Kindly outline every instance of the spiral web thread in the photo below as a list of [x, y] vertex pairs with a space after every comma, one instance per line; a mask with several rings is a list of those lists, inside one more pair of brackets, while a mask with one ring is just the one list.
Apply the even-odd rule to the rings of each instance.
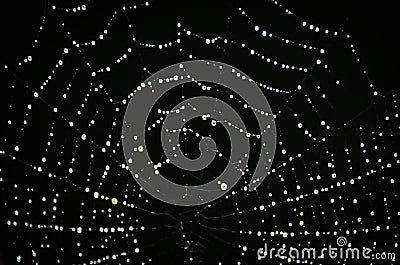
[[[78, 14], [84, 14], [95, 4], [90, 2], [76, 7], [46, 6], [42, 21], [31, 49], [21, 61], [4, 67], [12, 76], [11, 85], [7, 87], [6, 110], [1, 121], [5, 132], [1, 147], [1, 222], [15, 235], [10, 239], [17, 249], [15, 261], [35, 263], [47, 258], [59, 263], [70, 259], [77, 263], [100, 263], [134, 261], [150, 262], [160, 256], [149, 251], [162, 245], [163, 239], [172, 238], [182, 250], [187, 250], [186, 261], [199, 262], [207, 257], [206, 246], [216, 239], [222, 247], [237, 249], [237, 262], [255, 257], [255, 251], [265, 242], [279, 244], [283, 238], [291, 238], [292, 242], [309, 242], [325, 235], [362, 234], [376, 241], [380, 234], [388, 235], [387, 241], [379, 241], [379, 248], [398, 249], [398, 215], [398, 180], [394, 170], [398, 169], [399, 162], [395, 138], [399, 134], [397, 93], [393, 90], [380, 92], [369, 78], [349, 35], [340, 30], [328, 30], [307, 22], [275, 1], [265, 1], [265, 6], [277, 6], [285, 19], [298, 26], [299, 35], [314, 34], [313, 40], [328, 39], [344, 45], [351, 53], [351, 66], [360, 72], [360, 83], [369, 102], [352, 115], [339, 122], [335, 117], [335, 109], [342, 108], [336, 97], [344, 96], [337, 91], [351, 90], [335, 73], [327, 55], [332, 47], [325, 48], [323, 41], [310, 44], [293, 36], [282, 35], [268, 29], [268, 19], [261, 21], [243, 7], [233, 7], [227, 21], [237, 21], [261, 42], [274, 42], [281, 47], [296, 47], [304, 51], [308, 60], [290, 63], [290, 58], [280, 60], [273, 50], [253, 47], [253, 40], [229, 38], [225, 32], [214, 36], [198, 32], [181, 20], [176, 23], [176, 35], [166, 42], [147, 42], [135, 34], [134, 12], [148, 12], [156, 3], [149, 2], [121, 5], [107, 17], [100, 19], [106, 27], [92, 39], [77, 37], [70, 31], [68, 23]], [[284, 102], [274, 109], [278, 134], [277, 157], [268, 176], [268, 182], [255, 192], [248, 191], [246, 184], [233, 190], [224, 198], [184, 213], [213, 235], [190, 232], [183, 226], [188, 222], [161, 207], [133, 182], [121, 152], [121, 123], [126, 105], [133, 94], [120, 95], [117, 88], [110, 86], [108, 78], [134, 58], [144, 66], [134, 72], [143, 80], [158, 69], [148, 65], [142, 54], [154, 50], [165, 52], [172, 50], [180, 54], [182, 60], [200, 59], [189, 43], [207, 46], [221, 53], [223, 58], [234, 47], [262, 65], [267, 65], [297, 79], [293, 86], [270, 84], [268, 78], [253, 77], [267, 97], [278, 98]], [[128, 47], [117, 44], [117, 51], [108, 51], [106, 63], [102, 66], [88, 55], [95, 46], [110, 42], [115, 22], [123, 19], [129, 41]], [[62, 40], [56, 48], [58, 56], [51, 59], [51, 65], [41, 61], [42, 47], [48, 47], [40, 39], [50, 25], [58, 30]], [[300, 135], [298, 140], [306, 143], [299, 151], [287, 130], [292, 129]], [[317, 68], [332, 79], [324, 86], [315, 77]], [[163, 231], [163, 236], [155, 242], [146, 242], [146, 235], [157, 235], [157, 231]], [[73, 248], [56, 240], [62, 233], [73, 242]], [[38, 68], [44, 79], [39, 82], [32, 76]], [[37, 240], [24, 241], [27, 234], [37, 235]], [[82, 75], [90, 80], [84, 84], [79, 83]], [[226, 32], [236, 31], [227, 24]], [[55, 254], [48, 256], [44, 253], [50, 249]], [[32, 134], [36, 136], [33, 143], [29, 138]], [[72, 111], [67, 107], [72, 104], [76, 108]], [[105, 250], [100, 253], [93, 251], [100, 248]], [[302, 108], [309, 108], [309, 112], [303, 113]]]

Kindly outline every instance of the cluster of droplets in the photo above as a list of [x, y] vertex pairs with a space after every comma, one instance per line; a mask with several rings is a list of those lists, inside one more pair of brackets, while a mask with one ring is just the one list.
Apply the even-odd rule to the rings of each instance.
[[[151, 7], [147, 1], [143, 5], [125, 6], [113, 13], [104, 30], [93, 40], [81, 42], [75, 40], [66, 25], [62, 25], [71, 43], [60, 49], [60, 55], [46, 79], [36, 87], [27, 85], [31, 98], [26, 107], [22, 122], [10, 119], [6, 120], [6, 131], [14, 134], [12, 143], [5, 136], [0, 152], [3, 160], [27, 167], [27, 178], [34, 172], [60, 182], [60, 187], [69, 186], [90, 196], [83, 197], [79, 206], [83, 208], [91, 200], [107, 203], [89, 213], [93, 226], [65, 225], [59, 221], [62, 210], [58, 203], [63, 192], [53, 188], [52, 195], [43, 196], [35, 193], [35, 187], [26, 189], [18, 184], [8, 185], [10, 176], [0, 175], [0, 185], [7, 194], [2, 206], [8, 207], [10, 200], [20, 202], [19, 192], [27, 192], [30, 197], [27, 202], [28, 206], [37, 200], [42, 204], [40, 209], [23, 207], [13, 210], [13, 214], [5, 217], [5, 224], [11, 228], [23, 227], [45, 233], [50, 230], [62, 233], [68, 231], [79, 234], [86, 234], [94, 231], [105, 234], [107, 238], [132, 238], [133, 249], [81, 262], [92, 264], [107, 262], [122, 257], [128, 262], [140, 251], [139, 242], [135, 235], [154, 228], [146, 226], [145, 222], [132, 216], [132, 210], [145, 213], [152, 217], [161, 214], [148, 209], [149, 199], [142, 199], [142, 190], [134, 190], [139, 194], [134, 200], [130, 196], [133, 185], [121, 188], [121, 194], [109, 194], [101, 189], [114, 174], [119, 178], [129, 178], [129, 160], [127, 165], [115, 156], [121, 146], [118, 134], [112, 131], [117, 128], [126, 104], [135, 91], [120, 101], [113, 100], [111, 89], [102, 84], [101, 73], [112, 72], [113, 67], [127, 59], [130, 54], [135, 53], [135, 46], [128, 47], [125, 52], [107, 66], [96, 69], [85, 59], [93, 80], [83, 98], [75, 117], [63, 115], [62, 108], [75, 98], [68, 96], [73, 88], [71, 80], [65, 80], [66, 88], [59, 88], [61, 99], [57, 103], [45, 100], [51, 81], [62, 69], [65, 57], [72, 53], [84, 54], [85, 50], [106, 39], [111, 24], [120, 13], [141, 7]], [[308, 148], [299, 152], [292, 152], [287, 140], [278, 136], [279, 141], [277, 149], [282, 158], [268, 174], [270, 178], [278, 180], [283, 189], [256, 191], [261, 198], [255, 206], [244, 208], [236, 199], [242, 191], [247, 193], [249, 188], [245, 184], [239, 190], [232, 190], [226, 196], [236, 208], [235, 212], [221, 210], [217, 216], [206, 211], [220, 206], [224, 202], [220, 200], [206, 205], [195, 213], [207, 220], [219, 220], [224, 221], [233, 216], [247, 217], [252, 214], [261, 212], [272, 216], [272, 221], [278, 214], [273, 210], [287, 204], [292, 204], [286, 229], [282, 229], [278, 223], [267, 223], [267, 217], [261, 217], [259, 221], [265, 229], [252, 230], [241, 219], [229, 232], [244, 235], [243, 243], [236, 245], [243, 256], [251, 249], [246, 244], [256, 237], [265, 242], [273, 242], [274, 237], [293, 237], [304, 236], [317, 237], [331, 235], [369, 233], [385, 230], [391, 231], [399, 228], [392, 221], [400, 216], [400, 212], [395, 212], [395, 216], [389, 212], [398, 196], [385, 191], [383, 187], [398, 188], [398, 179], [394, 176], [382, 174], [388, 169], [399, 166], [400, 162], [397, 152], [390, 149], [387, 156], [376, 159], [369, 154], [388, 148], [384, 140], [398, 136], [398, 126], [384, 131], [392, 123], [398, 122], [398, 102], [395, 93], [385, 97], [378, 92], [369, 78], [349, 35], [342, 32], [324, 29], [304, 20], [274, 0], [269, 1], [277, 5], [288, 15], [297, 19], [304, 29], [320, 34], [344, 39], [367, 79], [373, 95], [386, 100], [388, 105], [393, 106], [393, 112], [386, 114], [380, 125], [382, 131], [371, 131], [363, 125], [354, 126], [354, 119], [350, 119], [341, 127], [334, 127], [329, 121], [329, 117], [322, 117], [319, 123], [323, 133], [312, 132], [314, 128], [307, 128], [306, 118], [294, 111], [290, 114], [295, 127], [313, 142]], [[302, 43], [273, 33], [251, 18], [241, 6], [238, 11], [253, 27], [249, 29], [266, 38], [276, 39], [284, 45], [296, 46], [309, 51], [315, 60], [315, 65], [301, 66], [279, 61], [245, 43], [231, 40], [221, 35], [205, 37], [183, 26], [183, 21], [177, 23], [177, 38], [165, 43], [154, 44], [138, 40], [133, 34], [132, 42], [140, 47], [159, 50], [176, 48], [190, 59], [198, 58], [183, 47], [184, 36], [198, 38], [207, 45], [215, 45], [215, 49], [220, 49], [219, 45], [235, 45], [246, 50], [249, 55], [258, 57], [264, 62], [285, 70], [293, 70], [310, 74], [315, 66], [319, 66], [331, 73], [326, 61], [324, 48]], [[372, 177], [380, 179], [383, 197], [375, 206], [383, 205], [387, 224], [376, 223], [372, 226], [362, 225], [365, 219], [374, 218], [377, 209], [372, 209], [367, 215], [331, 220], [332, 226], [329, 230], [321, 230], [307, 223], [306, 215], [315, 221], [329, 212], [335, 216], [344, 215], [347, 208], [358, 207], [364, 194], [343, 194], [342, 189], [360, 186], [367, 193], [365, 181]], [[54, 114], [45, 141], [44, 153], [38, 151], [36, 161], [28, 161], [20, 152], [25, 150], [22, 139], [28, 132], [27, 126], [37, 118], [30, 113], [38, 105], [44, 105]], [[96, 120], [101, 118], [97, 109], [93, 118], [85, 114], [85, 103], [101, 89], [114, 111], [106, 141], [99, 143], [88, 133], [89, 127], [96, 127]], [[103, 165], [104, 169], [100, 176], [94, 176], [89, 169], [86, 185], [74, 180], [77, 159], [82, 158], [79, 152], [81, 145], [90, 145], [90, 161], [105, 156], [110, 161]], [[349, 176], [342, 176], [337, 170], [337, 151], [331, 150], [328, 144], [333, 142], [336, 133], [352, 126], [360, 135], [360, 144], [346, 147], [338, 154], [346, 159], [344, 167], [349, 171]], [[305, 102], [318, 114], [318, 110], [310, 96], [315, 91], [299, 83], [296, 88], [281, 89], [255, 81], [266, 92], [288, 94], [287, 102], [300, 93], [305, 98]], [[74, 131], [74, 155], [69, 160], [63, 157], [67, 145], [55, 146], [57, 131], [66, 127]], [[260, 138], [260, 134], [254, 134], [226, 120], [210, 119], [205, 112], [203, 118], [210, 121], [211, 127], [224, 122], [250, 137]], [[82, 5], [73, 8], [51, 7], [52, 12], [78, 13], [84, 12], [90, 7]], [[67, 164], [66, 172], [60, 172], [49, 163], [52, 149], [58, 149], [58, 167]], [[6, 70], [13, 71], [37, 59], [29, 55], [12, 66], [5, 65]], [[36, 223], [30, 216], [33, 211], [41, 211], [41, 215], [51, 217], [53, 221], [48, 223]], [[150, 125], [149, 130], [162, 124], [163, 115], [178, 114], [177, 110], [160, 110], [156, 123]], [[27, 257], [17, 255], [16, 262], [24, 263], [26, 258], [37, 262], [38, 247], [31, 246], [31, 255]], [[31, 49], [39, 47], [39, 39], [47, 20], [44, 16]], [[96, 217], [105, 215], [116, 223], [108, 226], [96, 224]], [[332, 207], [317, 214], [312, 208], [320, 209], [322, 205], [318, 198], [327, 198]], [[262, 115], [272, 115], [245, 103], [231, 95], [231, 99]], [[296, 176], [297, 163], [312, 169], [306, 176]], [[88, 117], [87, 128], [78, 127], [74, 121], [80, 117]], [[193, 129], [185, 127], [177, 130], [184, 134], [191, 133], [198, 137], [204, 137]], [[316, 161], [306, 156], [316, 150], [323, 156]], [[354, 160], [360, 157], [365, 168], [357, 171]], [[159, 170], [169, 159], [154, 163], [154, 170]], [[321, 92], [321, 100], [329, 101], [322, 86], [316, 85]], [[278, 119], [289, 111], [282, 108], [273, 116]], [[397, 235], [396, 242], [384, 246], [398, 251]], [[193, 79], [204, 91], [213, 89]], [[45, 251], [51, 247], [51, 242], [38, 246]], [[227, 190], [226, 183], [219, 183], [221, 190]], [[294, 190], [285, 185], [292, 182], [296, 184]], [[109, 242], [104, 240], [100, 248], [106, 248]], [[140, 145], [135, 151], [142, 152], [144, 147]], [[79, 219], [86, 219], [88, 215], [80, 214]], [[219, 229], [209, 225], [203, 225], [208, 229]], [[72, 76], [73, 80], [78, 72], [77, 67]], [[334, 85], [340, 87], [341, 83], [338, 79]], [[134, 30], [134, 25], [128, 24], [129, 29]], [[10, 103], [9, 108], [14, 111], [14, 106]], [[193, 110], [197, 106], [187, 105]], [[1, 174], [6, 169], [2, 165]], [[98, 182], [94, 187], [92, 181]], [[80, 259], [84, 254], [78, 253]], [[237, 78], [245, 78], [239, 74]], [[247, 255], [257, 255], [253, 252]], [[15, 89], [14, 85], [8, 89]]]

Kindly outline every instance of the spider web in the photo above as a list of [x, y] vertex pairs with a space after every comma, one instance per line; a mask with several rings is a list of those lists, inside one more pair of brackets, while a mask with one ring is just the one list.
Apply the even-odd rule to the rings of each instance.
[[[3, 255], [9, 263], [38, 264], [161, 263], [166, 259], [179, 263], [239, 264], [257, 261], [257, 249], [267, 243], [272, 246], [324, 247], [335, 244], [338, 235], [346, 236], [353, 246], [368, 246], [376, 250], [398, 250], [399, 197], [398, 172], [398, 143], [396, 139], [399, 133], [397, 91], [375, 87], [360, 59], [350, 35], [340, 29], [334, 30], [322, 28], [305, 20], [275, 1], [262, 1], [252, 4], [223, 3], [194, 6], [180, 3], [140, 2], [123, 2], [108, 4], [88, 2], [74, 6], [70, 3], [47, 3], [32, 46], [22, 60], [4, 67], [9, 77], [6, 84], [1, 122], [4, 134], [1, 146], [1, 212]], [[224, 62], [245, 71], [262, 89], [275, 115], [278, 143], [272, 168], [263, 184], [254, 192], [247, 191], [247, 184], [258, 158], [251, 153], [246, 175], [227, 195], [209, 204], [190, 208], [167, 205], [151, 197], [138, 186], [129, 171], [122, 153], [121, 130], [124, 112], [135, 88], [154, 72], [172, 64], [192, 59], [206, 59]], [[147, 122], [155, 128], [161, 116], [156, 110], [171, 111], [172, 102], [202, 92], [224, 99], [247, 120], [246, 132], [260, 133], [252, 122], [252, 108], [246, 108], [242, 99], [225, 88], [209, 84], [205, 86], [192, 83], [177, 88], [156, 107]], [[196, 133], [209, 134], [224, 138], [220, 128], [211, 126], [209, 120], [188, 125], [189, 131], [182, 134], [182, 149], [190, 156], [196, 157], [198, 151], [192, 148]], [[188, 184], [209, 180], [225, 163], [217, 161], [212, 167], [196, 174], [181, 172], [175, 180]], [[165, 159], [157, 144], [152, 144], [154, 161]], [[229, 143], [222, 141], [219, 151], [229, 153]], [[251, 139], [252, 151], [258, 151], [257, 139]], [[150, 133], [156, 142], [159, 129]], [[285, 260], [285, 262], [304, 262], [304, 260]]]

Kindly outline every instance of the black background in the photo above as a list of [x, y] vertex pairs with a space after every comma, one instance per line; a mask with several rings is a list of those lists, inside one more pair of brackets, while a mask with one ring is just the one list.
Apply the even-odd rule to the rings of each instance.
[[[67, 30], [78, 41], [92, 40], [104, 28], [113, 11], [124, 5], [133, 6], [130, 1], [87, 2], [88, 10], [80, 15], [51, 10], [52, 2], [11, 2], [2, 7], [2, 57], [6, 78], [2, 83], [1, 125], [4, 134], [1, 149], [12, 155], [1, 155], [1, 204], [0, 208], [1, 234], [1, 250], [5, 264], [15, 264], [16, 256], [22, 256], [22, 264], [55, 264], [58, 258], [62, 264], [82, 263], [115, 253], [126, 252], [127, 256], [106, 260], [105, 264], [124, 264], [128, 256], [133, 264], [149, 263], [162, 264], [235, 264], [239, 262], [250, 265], [256, 262], [256, 250], [265, 243], [277, 246], [281, 244], [319, 247], [328, 244], [335, 245], [336, 235], [313, 236], [297, 235], [293, 238], [269, 237], [269, 231], [280, 230], [302, 232], [329, 231], [344, 235], [346, 230], [370, 228], [369, 232], [345, 236], [356, 246], [371, 246], [376, 242], [376, 250], [394, 251], [394, 242], [398, 242], [399, 185], [390, 185], [384, 178], [398, 177], [398, 164], [354, 186], [347, 185], [338, 191], [287, 204], [281, 192], [283, 188], [295, 193], [297, 184], [302, 183], [302, 194], [311, 193], [315, 187], [330, 186], [332, 179], [318, 184], [308, 180], [309, 176], [332, 173], [324, 166], [330, 161], [326, 149], [333, 153], [338, 176], [342, 182], [380, 166], [376, 163], [365, 164], [360, 142], [379, 144], [379, 151], [368, 149], [367, 154], [371, 161], [381, 160], [393, 163], [393, 153], [398, 151], [398, 118], [385, 123], [383, 117], [397, 112], [391, 102], [397, 95], [395, 52], [397, 48], [394, 5], [390, 2], [310, 1], [286, 1], [282, 3], [296, 14], [323, 28], [342, 30], [350, 35], [362, 64], [357, 64], [350, 50], [348, 40], [321, 35], [302, 29], [298, 21], [267, 1], [242, 2], [238, 1], [150, 1], [150, 7], [143, 7], [117, 15], [103, 41], [92, 47], [73, 48]], [[165, 67], [188, 59], [187, 54], [174, 48], [158, 50], [142, 47], [132, 40], [132, 36], [142, 43], [163, 43], [176, 39], [176, 25], [178, 21], [201, 36], [225, 36], [240, 43], [244, 42], [264, 54], [298, 65], [312, 65], [320, 55], [262, 38], [253, 31], [254, 26], [235, 10], [242, 6], [254, 21], [258, 21], [277, 35], [325, 48], [330, 74], [317, 67], [309, 74], [280, 70], [252, 56], [238, 45], [207, 46], [196, 38], [182, 36], [184, 51], [191, 53], [198, 59], [210, 59], [230, 64], [244, 71], [255, 80], [289, 91], [295, 90], [299, 81], [308, 89], [291, 97], [271, 92], [265, 93], [273, 110], [283, 112], [277, 119], [278, 139], [291, 154], [301, 153], [314, 144], [297, 130], [297, 123], [306, 119], [308, 128], [316, 135], [329, 138], [326, 144], [278, 172], [287, 179], [282, 183], [278, 177], [267, 178], [256, 193], [243, 192], [241, 182], [234, 189], [239, 195], [217, 200], [207, 209], [202, 206], [190, 208], [167, 205], [142, 192], [128, 173], [117, 166], [124, 161], [120, 147], [115, 145], [119, 138], [123, 111], [115, 114], [114, 109], [134, 88], [149, 76], [142, 68], [155, 72]], [[36, 224], [61, 224], [67, 227], [135, 227], [134, 232], [104, 234], [92, 231], [77, 234], [70, 231], [59, 232], [44, 228], [25, 228], [24, 221]], [[64, 47], [70, 48], [62, 69], [57, 71], [43, 94], [44, 101], [35, 102], [32, 96], [56, 64]], [[54, 135], [44, 171], [56, 172], [60, 179], [52, 178], [31, 169], [27, 164], [38, 164], [46, 145], [52, 122]], [[120, 202], [128, 195], [127, 201], [139, 207], [134, 209], [94, 199], [92, 193], [84, 193], [84, 187], [117, 197]], [[92, 70], [108, 65], [126, 51], [131, 46], [134, 54], [110, 72], [90, 78]], [[102, 147], [111, 133], [115, 154], [102, 155], [97, 146], [80, 142], [81, 129]], [[100, 81], [108, 92], [95, 92], [85, 107], [85, 115], [79, 120], [75, 113], [89, 89], [97, 86]], [[50, 200], [59, 193], [56, 218], [41, 215], [43, 211], [52, 212], [52, 204], [40, 201], [43, 196]], [[53, 113], [47, 103], [58, 107], [59, 113], [74, 120], [74, 128], [69, 127], [61, 118]], [[44, 14], [48, 21], [35, 49], [31, 48]], [[26, 130], [19, 132], [29, 103], [33, 105]], [[317, 123], [324, 119], [337, 129], [326, 134]], [[281, 205], [264, 211], [251, 211], [261, 204], [268, 205], [273, 200]], [[288, 159], [281, 154], [282, 147], [278, 146], [274, 163], [276, 167]], [[105, 210], [112, 207], [112, 218], [98, 212], [92, 220], [92, 209]], [[355, 150], [351, 155], [353, 169], [349, 170], [344, 148]], [[18, 67], [16, 63], [32, 53], [33, 63]], [[61, 97], [75, 72], [67, 103]], [[380, 94], [373, 97], [364, 69]], [[56, 6], [72, 7], [83, 3], [77, 2], [55, 2]], [[315, 84], [320, 84], [329, 99], [323, 102]], [[106, 164], [110, 164], [109, 178], [99, 180]], [[305, 227], [288, 227], [288, 221], [297, 224], [301, 219], [306, 223]], [[75, 157], [74, 174], [66, 174], [71, 164], [71, 157]], [[293, 207], [305, 212], [304, 218], [294, 215]], [[384, 137], [376, 139], [369, 132], [384, 132]], [[329, 198], [338, 196], [345, 198], [331, 205]], [[18, 220], [18, 227], [6, 225], [7, 220]], [[253, 233], [268, 230], [264, 240]], [[94, 127], [86, 125], [94, 116], [98, 118]], [[23, 148], [17, 155], [14, 151], [15, 141]], [[378, 231], [371, 229], [378, 225], [391, 229]], [[358, 217], [364, 218], [362, 224], [350, 223]], [[310, 97], [316, 110], [306, 102], [305, 96]], [[209, 170], [199, 174], [209, 180]], [[338, 78], [342, 85], [339, 89], [333, 83]], [[354, 195], [359, 199], [356, 206], [351, 202]], [[240, 249], [243, 244], [249, 248], [245, 253]], [[241, 231], [252, 231], [253, 235], [244, 235]], [[343, 127], [343, 123], [350, 120], [350, 126]], [[383, 197], [388, 198], [388, 206], [383, 203]], [[19, 209], [19, 216], [14, 216], [14, 209]], [[32, 199], [35, 203], [27, 205], [27, 199]], [[115, 117], [118, 125], [110, 126]], [[293, 113], [299, 113], [299, 119], [293, 118]], [[197, 150], [187, 150], [195, 156]], [[32, 248], [38, 257], [32, 258]], [[14, 121], [12, 126], [7, 125], [8, 120]], [[274, 198], [267, 197], [272, 190]], [[110, 96], [115, 103], [109, 105]], [[216, 132], [223, 139], [224, 133]], [[42, 249], [41, 244], [51, 245]], [[134, 29], [126, 27], [130, 22]]]

